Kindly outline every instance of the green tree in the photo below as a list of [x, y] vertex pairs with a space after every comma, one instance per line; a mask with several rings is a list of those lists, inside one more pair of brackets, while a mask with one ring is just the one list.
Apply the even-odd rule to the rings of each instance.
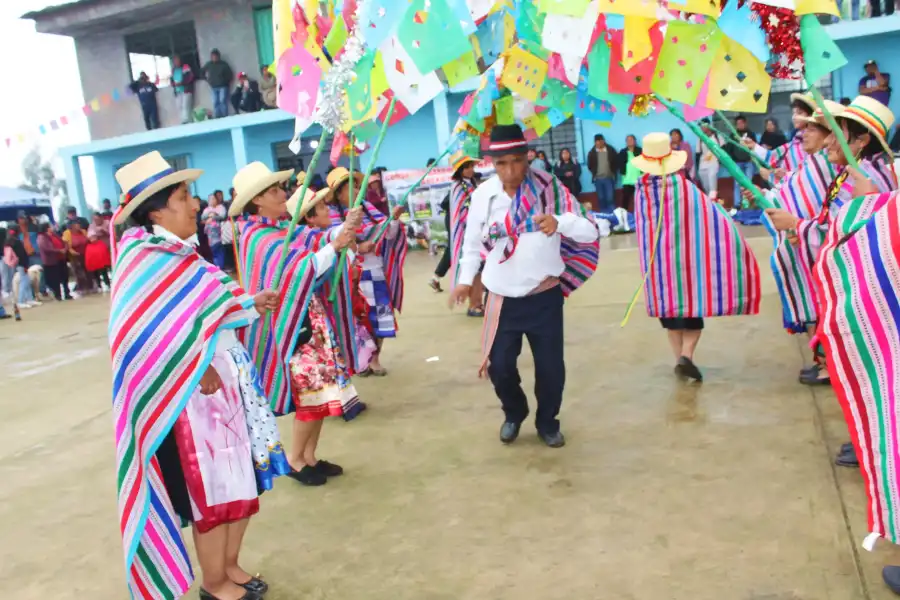
[[57, 178], [49, 161], [44, 161], [38, 148], [33, 148], [25, 157], [22, 162], [22, 170], [24, 182], [19, 188], [47, 195], [58, 208], [58, 214], [65, 214], [70, 204], [67, 192], [66, 183], [64, 179]]

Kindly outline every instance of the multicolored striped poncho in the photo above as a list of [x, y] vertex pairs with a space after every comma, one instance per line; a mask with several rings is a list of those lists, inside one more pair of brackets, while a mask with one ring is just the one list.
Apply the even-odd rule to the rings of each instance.
[[[288, 363], [294, 352], [317, 277], [315, 257], [312, 251], [321, 241], [320, 236], [310, 234], [307, 228], [298, 227], [288, 250], [288, 256], [279, 286], [279, 308], [267, 314], [241, 333], [241, 340], [245, 345], [258, 370], [264, 391], [276, 416], [295, 411], [290, 384], [290, 373]], [[289, 221], [283, 220], [278, 222], [255, 216], [238, 220], [239, 236], [238, 246], [239, 260], [243, 285], [252, 293], [273, 288], [275, 275], [282, 258], [282, 251]]]
[[773, 168], [782, 168], [789, 173], [800, 168], [808, 155], [803, 149], [802, 141], [803, 131], [799, 130], [790, 141], [772, 150], [767, 151], [763, 160]]
[[114, 270], [109, 328], [113, 371], [113, 412], [116, 442], [118, 505], [129, 591], [135, 599], [174, 599], [186, 594], [194, 578], [180, 530], [180, 519], [176, 516], [164, 484], [155, 453], [197, 387], [211, 361], [220, 331], [248, 326], [259, 318], [252, 298], [222, 271], [202, 259], [189, 245], [172, 242], [136, 227], [127, 231], [120, 240]]
[[900, 406], [897, 400], [900, 395], [900, 194], [894, 192], [857, 198], [848, 203], [832, 222], [815, 269], [822, 310], [818, 336], [824, 346], [830, 376], [844, 413], [861, 467], [868, 499], [869, 548], [877, 537], [884, 537], [896, 544], [900, 543]]
[[[828, 232], [829, 224], [843, 208], [845, 204], [853, 200], [854, 196], [852, 180], [847, 177], [847, 173], [843, 172], [838, 177], [841, 181], [841, 187], [838, 193], [823, 204], [822, 208], [815, 217], [801, 220], [797, 228], [800, 252], [803, 256], [817, 257]], [[862, 171], [876, 186], [879, 192], [884, 193], [895, 191], [898, 187], [896, 178], [893, 168], [893, 157], [886, 153], [880, 153], [868, 159], [864, 159], [859, 162]]]
[[[770, 264], [781, 299], [784, 326], [789, 332], [799, 333], [805, 331], [807, 326], [816, 321], [817, 307], [815, 289], [812, 280], [812, 271], [815, 256], [800, 256], [798, 247], [790, 242], [786, 233], [776, 230], [767, 216], [762, 220], [774, 240], [774, 251], [770, 259]], [[827, 159], [827, 152], [823, 150], [807, 157], [799, 168], [789, 173], [786, 179], [775, 189], [772, 199], [775, 207], [785, 210], [801, 219], [808, 219], [818, 215], [837, 174], [835, 168]]]
[[455, 287], [459, 276], [459, 262], [462, 255], [462, 248], [471, 198], [476, 186], [472, 181], [463, 179], [453, 182], [449, 192], [450, 198], [449, 206], [450, 214], [450, 231], [448, 232], [450, 237], [451, 259], [452, 287]]
[[[399, 312], [402, 311], [404, 288], [403, 269], [408, 250], [408, 243], [404, 227], [402, 223], [386, 216], [379, 211], [369, 202], [364, 200], [361, 205], [363, 210], [362, 223], [357, 231], [357, 241], [374, 243], [375, 251], [382, 259], [385, 277], [389, 289], [392, 307]], [[343, 222], [346, 209], [338, 203], [328, 205], [333, 225]], [[392, 224], [396, 224], [395, 229], [391, 228]]]
[[[489, 235], [484, 237], [481, 255], [484, 261], [497, 244], [503, 244], [504, 261], [515, 252], [519, 236], [524, 233], [539, 231], [539, 227], [534, 223], [533, 218], [539, 215], [559, 215], [571, 213], [595, 223], [593, 218], [562, 183], [553, 175], [542, 170], [530, 169], [512, 201], [504, 222], [490, 226]], [[583, 285], [596, 271], [599, 254], [599, 234], [593, 242], [581, 243], [561, 236], [560, 253], [565, 269], [559, 277], [559, 284], [565, 297]], [[504, 297], [490, 292], [485, 308], [485, 316], [482, 335], [482, 358], [479, 376], [485, 377], [490, 353], [496, 333]]]
[[680, 173], [662, 177], [645, 174], [638, 180], [635, 205], [636, 227], [647, 312], [649, 316], [661, 318], [698, 317], [758, 314], [761, 296], [759, 267], [752, 251], [723, 207], [712, 201]]

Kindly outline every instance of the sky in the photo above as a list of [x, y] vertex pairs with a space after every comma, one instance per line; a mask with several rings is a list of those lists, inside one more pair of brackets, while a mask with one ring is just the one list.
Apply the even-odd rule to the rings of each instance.
[[[64, 175], [61, 161], [54, 158], [58, 148], [90, 141], [86, 117], [82, 116], [57, 130], [41, 135], [38, 128], [42, 123], [49, 129], [50, 121], [80, 109], [84, 104], [74, 46], [71, 38], [35, 33], [34, 22], [18, 19], [22, 14], [65, 2], [65, 0], [0, 0], [0, 37], [3, 41], [4, 52], [0, 53], [0, 79], [6, 83], [5, 93], [0, 96], [0, 186], [19, 186], [22, 182], [21, 161], [31, 148], [38, 147], [45, 159], [51, 160], [59, 178]], [[16, 138], [20, 134], [26, 134], [25, 143], [19, 143]], [[6, 138], [12, 138], [11, 148], [6, 145]]]

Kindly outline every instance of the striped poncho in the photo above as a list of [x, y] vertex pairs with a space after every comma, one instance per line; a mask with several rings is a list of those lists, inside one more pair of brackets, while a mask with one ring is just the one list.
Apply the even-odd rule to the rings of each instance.
[[897, 400], [900, 395], [900, 195], [897, 191], [858, 198], [848, 203], [832, 222], [814, 271], [822, 308], [818, 337], [824, 346], [830, 377], [844, 412], [861, 468], [868, 498], [869, 543], [874, 542], [874, 536], [885, 537], [896, 544], [900, 543], [900, 407]]
[[462, 255], [462, 248], [466, 225], [472, 194], [476, 187], [474, 183], [464, 179], [453, 182], [449, 193], [450, 197], [449, 207], [450, 215], [450, 227], [449, 234], [450, 238], [452, 283], [454, 288], [459, 278], [459, 262]]
[[[841, 186], [838, 193], [824, 203], [822, 208], [815, 217], [801, 220], [797, 227], [800, 251], [802, 255], [816, 258], [828, 232], [829, 224], [842, 209], [842, 207], [854, 198], [853, 185], [846, 172], [842, 172], [839, 176]], [[876, 186], [879, 192], [886, 193], [897, 189], [897, 183], [893, 168], [893, 157], [886, 153], [879, 153], [871, 158], [860, 161], [860, 167], [862, 171]]]
[[258, 318], [251, 297], [223, 272], [203, 260], [189, 245], [168, 241], [136, 227], [126, 232], [119, 243], [113, 281], [109, 329], [113, 371], [113, 412], [116, 442], [118, 505], [128, 584], [132, 597], [144, 599], [174, 599], [186, 594], [194, 578], [180, 530], [180, 522], [170, 502], [155, 453], [189, 400], [212, 359], [219, 331], [246, 327]]
[[[812, 280], [812, 270], [815, 256], [799, 256], [798, 247], [788, 241], [787, 233], [776, 231], [768, 217], [764, 217], [764, 224], [773, 238], [775, 247], [770, 260], [770, 264], [782, 302], [784, 327], [790, 332], [804, 332], [807, 325], [816, 321], [817, 308], [815, 290]], [[827, 153], [823, 150], [813, 155], [809, 155], [800, 167], [792, 172], [776, 189], [772, 199], [775, 206], [787, 211], [801, 219], [808, 219], [817, 215], [836, 176], [836, 171], [827, 158]]]
[[644, 294], [648, 316], [662, 318], [701, 317], [758, 314], [761, 296], [759, 267], [754, 255], [732, 220], [720, 205], [711, 201], [691, 181], [677, 173], [662, 177], [644, 174], [637, 183], [635, 209], [641, 270], [644, 277]]
[[[288, 250], [288, 256], [278, 289], [279, 305], [277, 310], [269, 312], [242, 333], [241, 338], [258, 370], [264, 391], [275, 415], [285, 415], [295, 410], [290, 387], [290, 373], [288, 363], [293, 354], [303, 326], [304, 318], [317, 276], [314, 254], [309, 250], [319, 242], [318, 236], [308, 236], [299, 226]], [[287, 234], [288, 221], [276, 222], [259, 217], [239, 220], [239, 262], [244, 286], [252, 293], [273, 288], [275, 275], [282, 258], [283, 243]]]
[[808, 155], [803, 149], [802, 140], [802, 130], [797, 132], [790, 141], [772, 150], [767, 151], [763, 160], [773, 168], [782, 168], [789, 173], [800, 168]]
[[[362, 222], [357, 232], [357, 241], [374, 243], [376, 254], [382, 258], [384, 272], [390, 295], [392, 307], [399, 312], [402, 310], [404, 291], [403, 269], [408, 249], [408, 243], [404, 227], [402, 223], [384, 215], [370, 203], [364, 200], [361, 206], [363, 210]], [[343, 223], [345, 209], [339, 203], [329, 205], [332, 224]]]

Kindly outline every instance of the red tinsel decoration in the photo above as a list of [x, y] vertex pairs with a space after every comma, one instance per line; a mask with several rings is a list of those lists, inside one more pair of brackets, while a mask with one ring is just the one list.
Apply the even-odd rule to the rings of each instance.
[[752, 2], [751, 9], [766, 35], [772, 54], [771, 75], [777, 79], [801, 79], [805, 68], [802, 48], [800, 43], [799, 20], [792, 9], [778, 8], [757, 2]]

